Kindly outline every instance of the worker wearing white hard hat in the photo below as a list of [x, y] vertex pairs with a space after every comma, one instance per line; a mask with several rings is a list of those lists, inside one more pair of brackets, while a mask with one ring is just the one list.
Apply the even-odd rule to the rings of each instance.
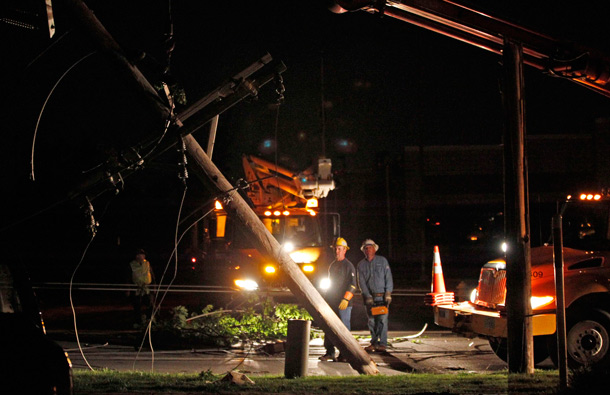
[[374, 247], [375, 252], [378, 251], [379, 247], [374, 241], [370, 239], [367, 239], [363, 241], [363, 242], [360, 249], [364, 252], [365, 247], [370, 245]]
[[[327, 279], [330, 283], [329, 287], [323, 291], [324, 298], [332, 309], [339, 317], [348, 330], [351, 330], [351, 321], [352, 301], [356, 288], [356, 279], [354, 266], [345, 256], [349, 247], [345, 238], [339, 237], [335, 241], [331, 247], [335, 252], [335, 259], [329, 266]], [[328, 336], [324, 335], [324, 346], [327, 352], [319, 359], [323, 361], [338, 361], [345, 362], [346, 360], [342, 355], [335, 359], [335, 347]]]
[[360, 247], [365, 256], [358, 264], [358, 283], [361, 290], [368, 317], [368, 325], [371, 335], [371, 344], [364, 349], [368, 352], [385, 352], [387, 347], [388, 315], [388, 308], [391, 301], [391, 293], [393, 290], [393, 280], [391, 270], [388, 262], [386, 258], [376, 254], [380, 247], [371, 239], [365, 239]]

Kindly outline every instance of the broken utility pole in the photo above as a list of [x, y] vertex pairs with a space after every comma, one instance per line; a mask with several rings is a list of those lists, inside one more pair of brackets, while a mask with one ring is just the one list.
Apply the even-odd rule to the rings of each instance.
[[339, 348], [341, 355], [345, 355], [353, 368], [363, 374], [379, 374], [375, 364], [370, 357], [359, 345], [353, 336], [303, 273], [299, 267], [281, 247], [279, 243], [265, 227], [256, 214], [222, 174], [205, 153], [194, 137], [189, 135], [184, 137], [188, 153], [203, 170], [220, 191], [226, 193], [228, 198], [225, 208], [231, 210], [242, 226], [249, 231], [255, 240], [267, 254], [276, 258], [281, 268], [288, 276], [290, 290], [300, 301], [304, 302], [306, 309], [321, 325], [334, 344]]
[[[226, 192], [231, 199], [228, 208], [236, 213], [236, 217], [258, 242], [264, 252], [276, 257], [280, 265], [288, 277], [291, 291], [304, 303], [307, 310], [321, 325], [336, 346], [346, 356], [352, 367], [362, 374], [375, 374], [379, 373], [374, 362], [360, 346], [350, 332], [286, 252], [282, 250], [280, 244], [268, 231], [254, 212], [211, 161], [191, 134], [197, 127], [211, 121], [210, 106], [205, 106], [204, 116], [200, 117], [194, 116], [192, 122], [183, 124], [179, 119], [172, 119], [186, 145], [186, 149], [195, 162], [207, 175], [221, 191]], [[135, 66], [122, 56], [120, 48], [96, 17], [81, 0], [63, 0], [70, 7], [74, 18], [79, 19], [79, 27], [88, 33], [99, 47], [129, 75], [143, 97], [155, 108], [161, 119], [167, 118], [171, 113], [158, 98], [152, 87]], [[85, 188], [80, 188], [75, 194], [82, 194]], [[88, 188], [94, 188], [95, 181], [88, 184]], [[236, 103], [229, 101], [229, 106]], [[256, 87], [252, 86], [253, 93]]]

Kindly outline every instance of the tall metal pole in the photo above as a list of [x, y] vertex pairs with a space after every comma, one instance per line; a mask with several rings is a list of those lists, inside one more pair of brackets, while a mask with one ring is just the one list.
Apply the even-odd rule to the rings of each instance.
[[554, 263], [555, 273], [556, 305], [556, 315], [558, 364], [560, 381], [560, 389], [564, 391], [567, 387], [568, 366], [567, 365], [566, 330], [565, 302], [564, 285], [564, 271], [563, 248], [562, 223], [562, 218], [561, 214], [557, 214], [553, 218], [552, 224], [553, 232]]
[[505, 226], [508, 248], [506, 254], [507, 276], [507, 294], [506, 298], [508, 341], [508, 364], [509, 372], [533, 374], [533, 337], [530, 300], [531, 296], [531, 274], [529, 223], [529, 210], [527, 186], [527, 165], [525, 147], [525, 116], [523, 74], [523, 52], [522, 45], [509, 39], [505, 39], [503, 56], [504, 74], [504, 104], [506, 115], [506, 123], [504, 137]]

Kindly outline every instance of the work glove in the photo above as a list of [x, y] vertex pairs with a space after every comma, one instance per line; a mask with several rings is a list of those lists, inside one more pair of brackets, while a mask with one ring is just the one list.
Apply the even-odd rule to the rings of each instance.
[[349, 305], [349, 301], [343, 298], [339, 305], [339, 309], [341, 310], [345, 310], [348, 306]]
[[365, 300], [364, 302], [366, 306], [372, 306], [374, 304], [374, 300], [373, 300], [372, 296], [368, 296], [364, 298], [366, 299]]
[[385, 304], [389, 306], [392, 300], [390, 292], [385, 292], [384, 297]]

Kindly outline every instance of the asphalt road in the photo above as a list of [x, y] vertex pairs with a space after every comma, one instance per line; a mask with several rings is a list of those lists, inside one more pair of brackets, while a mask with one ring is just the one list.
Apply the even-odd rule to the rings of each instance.
[[[198, 373], [208, 371], [218, 374], [234, 371], [254, 376], [259, 375], [284, 375], [285, 355], [284, 351], [270, 352], [270, 348], [259, 345], [244, 348], [238, 347], [224, 349], [212, 348], [181, 350], [156, 350], [152, 351], [148, 348], [137, 351], [131, 346], [113, 344], [110, 336], [105, 342], [102, 335], [97, 333], [97, 342], [82, 342], [79, 349], [77, 342], [64, 340], [59, 341], [70, 356], [74, 369], [110, 369], [120, 371], [152, 371], [160, 373]], [[390, 375], [407, 374], [413, 372], [442, 373], [491, 372], [505, 370], [507, 365], [494, 355], [487, 342], [482, 339], [467, 339], [446, 331], [426, 331], [419, 337], [408, 339], [403, 337], [415, 335], [411, 332], [390, 331], [390, 346], [387, 352], [369, 354], [382, 374]], [[317, 359], [325, 353], [321, 339], [313, 339], [308, 346], [308, 375], [359, 375], [348, 363], [334, 362], [322, 362]], [[541, 369], [555, 369], [549, 359], [536, 366]], [[354, 335], [366, 336], [368, 332], [360, 331], [353, 331]], [[363, 337], [359, 342], [363, 347], [369, 344]]]
[[[218, 374], [233, 370], [249, 374], [283, 374], [285, 356], [282, 349], [273, 352], [267, 347], [256, 345], [243, 348], [192, 348], [176, 350], [155, 346], [154, 337], [152, 350], [147, 346], [138, 352], [133, 347], [141, 343], [140, 332], [133, 329], [130, 305], [124, 291], [92, 290], [75, 290], [72, 295], [80, 345], [76, 341], [72, 311], [65, 294], [65, 290], [45, 288], [38, 291], [48, 334], [62, 345], [68, 352], [76, 369], [151, 370], [170, 373], [211, 371]], [[494, 355], [486, 340], [463, 338], [433, 324], [432, 309], [423, 304], [423, 291], [396, 291], [390, 308], [389, 333], [390, 346], [387, 353], [373, 353], [371, 356], [383, 374], [402, 374], [412, 372], [487, 372], [505, 369], [507, 365]], [[232, 292], [176, 292], [168, 294], [164, 302], [165, 309], [179, 304], [192, 307], [212, 304], [216, 307], [237, 308], [244, 302], [246, 295]], [[321, 339], [314, 339], [309, 345], [309, 374], [348, 375], [357, 373], [346, 363], [317, 361], [324, 352]], [[359, 341], [363, 347], [367, 345], [366, 315], [360, 299], [356, 297], [352, 318], [352, 333], [359, 336]], [[272, 293], [275, 300], [282, 303], [295, 303], [295, 297], [288, 292]], [[538, 368], [554, 368], [547, 358]]]

